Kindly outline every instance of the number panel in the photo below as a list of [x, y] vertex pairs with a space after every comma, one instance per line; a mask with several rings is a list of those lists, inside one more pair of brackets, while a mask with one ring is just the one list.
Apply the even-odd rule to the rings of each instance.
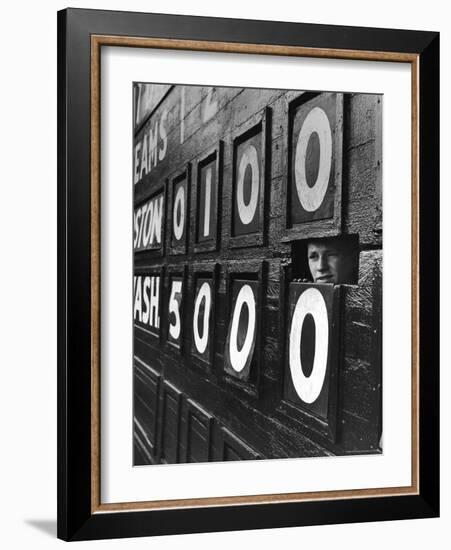
[[228, 332], [226, 341], [225, 358], [225, 369], [228, 374], [241, 380], [249, 380], [250, 376], [251, 366], [254, 355], [257, 333], [257, 282], [238, 279], [232, 283], [232, 301]]
[[[340, 287], [329, 284], [309, 284], [293, 282], [289, 284], [287, 312], [288, 316], [285, 357], [284, 400], [300, 412], [305, 412], [319, 420], [319, 422], [311, 421], [314, 429], [324, 430], [328, 437], [334, 437], [337, 404], [336, 387], [340, 364], [339, 343], [339, 305]], [[305, 421], [305, 416], [299, 416]]]
[[300, 95], [290, 91], [286, 97], [286, 132], [284, 136], [284, 152], [287, 169], [282, 177], [286, 199], [282, 214], [284, 226], [283, 243], [305, 238], [313, 238], [339, 235], [342, 231], [343, 128], [343, 113], [344, 105], [343, 94], [318, 93], [306, 92]]
[[134, 276], [133, 285], [134, 296], [133, 299], [133, 316], [135, 325], [147, 333], [157, 337], [160, 337], [161, 327], [162, 280], [162, 271], [153, 271], [145, 273], [138, 273]]

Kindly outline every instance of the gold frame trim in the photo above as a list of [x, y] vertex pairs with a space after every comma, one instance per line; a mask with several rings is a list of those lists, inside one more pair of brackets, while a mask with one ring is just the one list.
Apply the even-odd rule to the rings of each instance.
[[[190, 508], [328, 500], [414, 495], [419, 495], [419, 253], [419, 58], [417, 54], [312, 48], [286, 46], [136, 37], [101, 35], [91, 35], [91, 281], [91, 513], [102, 513], [139, 510], [159, 510], [175, 508]], [[140, 47], [164, 49], [272, 55], [411, 63], [412, 76], [412, 111], [411, 115], [412, 131], [412, 204], [412, 358], [412, 478], [410, 486], [369, 489], [235, 496], [102, 504], [100, 500], [100, 205], [100, 55], [102, 46]]]

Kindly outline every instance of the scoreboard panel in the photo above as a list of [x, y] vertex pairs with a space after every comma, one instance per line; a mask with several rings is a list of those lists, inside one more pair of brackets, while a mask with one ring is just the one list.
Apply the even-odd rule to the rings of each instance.
[[[135, 84], [133, 245], [134, 249], [133, 315], [134, 329], [134, 464], [146, 464], [324, 456], [381, 452], [382, 416], [382, 286], [381, 97], [374, 95], [147, 84]], [[322, 261], [329, 266], [347, 254], [354, 275], [342, 284], [312, 280], [307, 250], [312, 241], [327, 251]]]

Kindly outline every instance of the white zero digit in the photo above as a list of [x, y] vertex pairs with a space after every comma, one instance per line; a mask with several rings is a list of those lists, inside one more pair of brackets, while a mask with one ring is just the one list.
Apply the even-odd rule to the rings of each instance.
[[[293, 383], [296, 391], [302, 401], [308, 404], [313, 403], [319, 396], [323, 386], [327, 367], [329, 331], [328, 313], [324, 299], [319, 290], [314, 288], [309, 288], [300, 295], [296, 304], [292, 319], [289, 342], [289, 362]], [[315, 325], [315, 345], [313, 367], [310, 376], [306, 377], [303, 372], [300, 352], [303, 322], [307, 314], [312, 315]]]
[[[183, 185], [180, 185], [176, 193], [173, 210], [173, 227], [174, 235], [178, 241], [180, 240], [183, 234], [185, 219], [185, 190]], [[177, 216], [180, 209], [180, 217]]]
[[[193, 319], [193, 330], [195, 346], [199, 353], [204, 353], [207, 347], [209, 335], [209, 321], [211, 305], [211, 290], [210, 285], [205, 281], [200, 288], [196, 298]], [[203, 321], [202, 337], [199, 333], [198, 321], [201, 303], [204, 298], [205, 302]]]
[[[298, 197], [304, 209], [309, 212], [317, 210], [321, 205], [327, 190], [332, 162], [332, 134], [329, 120], [324, 110], [319, 107], [314, 107], [307, 115], [298, 136], [295, 157], [295, 180]], [[320, 153], [319, 168], [316, 181], [311, 188], [307, 183], [305, 166], [307, 149], [310, 137], [315, 131], [318, 136]]]
[[180, 336], [181, 328], [181, 324], [179, 307], [179, 303], [176, 298], [176, 293], [181, 293], [182, 289], [182, 281], [172, 281], [171, 295], [169, 301], [169, 314], [174, 313], [175, 319], [175, 324], [169, 323], [169, 333], [176, 341]]
[[[246, 225], [250, 223], [253, 219], [256, 211], [258, 201], [259, 189], [259, 166], [257, 150], [253, 145], [249, 145], [243, 154], [241, 158], [238, 171], [237, 194], [237, 203], [238, 213], [243, 224]], [[252, 174], [251, 193], [249, 203], [246, 205], [244, 201], [244, 180], [246, 169], [248, 165], [251, 167]]]
[[[254, 294], [250, 285], [246, 284], [241, 287], [237, 297], [233, 313], [232, 322], [229, 345], [229, 354], [232, 367], [236, 372], [241, 372], [245, 366], [251, 349], [254, 338], [254, 334], [256, 326], [256, 306]], [[242, 308], [245, 303], [248, 307], [249, 315], [246, 336], [242, 349], [238, 351], [237, 341], [239, 321]]]

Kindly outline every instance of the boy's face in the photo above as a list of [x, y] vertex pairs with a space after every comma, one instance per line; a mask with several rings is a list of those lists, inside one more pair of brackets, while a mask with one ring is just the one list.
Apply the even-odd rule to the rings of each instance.
[[311, 274], [315, 283], [331, 283], [336, 284], [349, 283], [352, 277], [353, 266], [352, 259], [349, 254], [345, 254], [343, 250], [332, 243], [326, 241], [324, 242], [312, 242], [308, 244], [308, 261]]

